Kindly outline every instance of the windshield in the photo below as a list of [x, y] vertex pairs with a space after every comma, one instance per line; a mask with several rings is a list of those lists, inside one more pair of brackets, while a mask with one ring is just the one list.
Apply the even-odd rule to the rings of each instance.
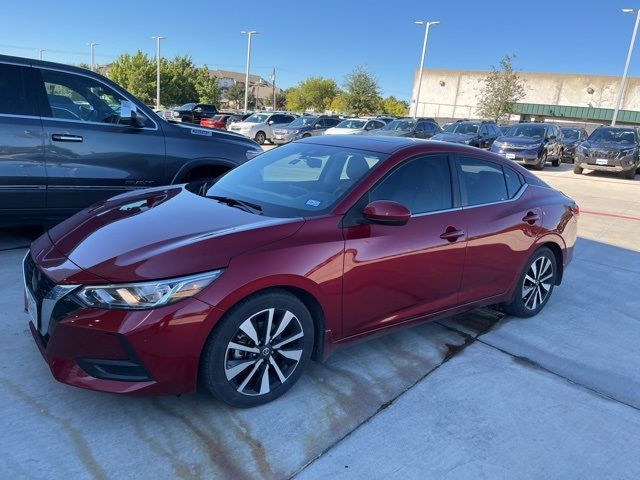
[[580, 133], [578, 129], [574, 129], [565, 128], [561, 129], [561, 130], [565, 138], [565, 139], [569, 140], [578, 139]]
[[452, 133], [466, 135], [475, 135], [479, 132], [480, 125], [476, 123], [467, 123], [462, 122], [458, 123], [454, 123], [446, 127], [445, 131], [448, 133]]
[[588, 139], [590, 143], [604, 143], [633, 144], [637, 143], [636, 142], [635, 130], [631, 129], [601, 128], [597, 128]]
[[192, 110], [195, 108], [196, 104], [194, 103], [188, 103], [181, 105], [179, 108], [179, 110]]
[[530, 138], [532, 139], [541, 140], [545, 137], [545, 133], [546, 127], [539, 125], [514, 125], [504, 136], [513, 137]]
[[327, 213], [364, 177], [388, 156], [373, 152], [302, 143], [291, 143], [269, 151], [234, 169], [222, 177], [206, 191], [206, 197], [223, 196], [259, 205], [266, 216], [289, 218], [316, 216]]
[[256, 114], [258, 113], [251, 115], [247, 118], [243, 121], [245, 122], [250, 123], [264, 123], [266, 122], [270, 115], [268, 114]]
[[314, 124], [318, 117], [304, 116], [296, 118], [293, 122], [291, 122], [288, 126], [292, 127], [296, 127], [307, 126]]
[[349, 119], [349, 120], [345, 120], [339, 123], [336, 127], [336, 128], [340, 128], [359, 129], [363, 128], [367, 120]]
[[386, 131], [409, 131], [413, 130], [414, 126], [415, 126], [416, 122], [412, 120], [393, 120], [382, 128], [381, 130]]

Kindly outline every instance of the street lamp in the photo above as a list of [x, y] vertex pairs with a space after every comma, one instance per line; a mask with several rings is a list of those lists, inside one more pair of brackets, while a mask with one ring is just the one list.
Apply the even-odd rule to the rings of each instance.
[[158, 35], [151, 38], [156, 40], [156, 51], [157, 71], [156, 80], [157, 84], [156, 93], [156, 109], [159, 110], [160, 108], [160, 65], [161, 61], [160, 46], [160, 41], [166, 38], [166, 37]]
[[252, 36], [259, 33], [256, 31], [242, 31], [241, 34], [247, 34], [248, 38], [247, 54], [246, 69], [245, 81], [244, 104], [244, 113], [247, 114], [248, 110], [248, 102], [249, 76], [251, 53], [251, 44]]
[[[611, 125], [615, 126], [620, 108], [622, 103], [627, 76], [629, 66], [635, 42], [637, 32], [640, 21], [640, 9], [636, 11], [636, 19], [629, 47], [625, 65], [623, 75], [621, 80], [616, 102], [616, 105], [613, 114]], [[634, 13], [634, 9], [622, 9], [622, 13]]]
[[99, 44], [95, 43], [87, 43], [87, 47], [88, 45], [90, 48], [90, 68], [92, 72], [94, 69], [95, 45], [96, 46]]
[[39, 56], [39, 60], [43, 60], [43, 54], [45, 51], [45, 49], [40, 48], [39, 50], [38, 48]]
[[425, 31], [420, 65], [417, 91], [414, 110], [413, 114], [413, 118], [417, 118], [417, 113], [419, 102], [421, 85], [422, 81], [422, 75], [425, 57], [428, 38], [429, 30], [430, 26], [440, 24], [440, 21], [416, 21], [415, 24], [420, 25], [425, 27]]

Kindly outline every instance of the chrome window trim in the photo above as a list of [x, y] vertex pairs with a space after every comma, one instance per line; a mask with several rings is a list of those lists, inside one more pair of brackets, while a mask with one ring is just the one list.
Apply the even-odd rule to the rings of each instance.
[[413, 214], [411, 214], [411, 218], [421, 217], [443, 213], [459, 211], [463, 210], [463, 207], [454, 207], [452, 208], [439, 210], [421, 213]]
[[519, 200], [529, 186], [529, 183], [524, 183], [521, 187], [517, 194], [512, 198], [506, 200], [502, 200], [493, 202], [485, 203], [474, 205], [470, 205], [461, 207], [461, 209], [469, 209], [487, 206], [513, 202]]
[[39, 120], [41, 117], [33, 115], [20, 115], [16, 114], [0, 113], [0, 117], [18, 118], [33, 119]]
[[[75, 72], [62, 69], [44, 66], [32, 66], [30, 67], [45, 70], [54, 71], [67, 74], [80, 76], [91, 79], [101, 84], [110, 89], [114, 90], [114, 88], [98, 78], [94, 76], [78, 72]], [[76, 121], [77, 120], [58, 119], [40, 116], [43, 119], [50, 119], [60, 121], [65, 121], [101, 125], [107, 125], [121, 127], [124, 125], [116, 125], [97, 122], [91, 122], [82, 120]], [[115, 91], [122, 95], [127, 100], [137, 106], [139, 106], [138, 102], [133, 100], [125, 90], [120, 91], [116, 88]], [[139, 128], [139, 130], [158, 130], [159, 128], [158, 124], [150, 117], [145, 114], [143, 115], [154, 124], [154, 128], [146, 127]]]
[[47, 187], [47, 185], [41, 184], [29, 185], [25, 185], [19, 184], [17, 185], [0, 185], [0, 190], [45, 190]]

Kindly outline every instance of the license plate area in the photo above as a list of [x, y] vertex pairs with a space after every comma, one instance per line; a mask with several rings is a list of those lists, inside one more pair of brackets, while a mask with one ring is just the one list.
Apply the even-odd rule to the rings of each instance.
[[514, 160], [516, 157], [516, 155], [512, 153], [506, 153], [505, 156], [508, 159]]
[[596, 162], [596, 165], [608, 165], [608, 160], [606, 159], [597, 158], [595, 162]]
[[27, 307], [27, 311], [33, 323], [37, 330], [40, 330], [39, 319], [39, 311], [37, 303], [35, 299], [31, 293], [27, 288], [25, 292], [26, 294], [26, 298], [27, 302], [26, 307]]

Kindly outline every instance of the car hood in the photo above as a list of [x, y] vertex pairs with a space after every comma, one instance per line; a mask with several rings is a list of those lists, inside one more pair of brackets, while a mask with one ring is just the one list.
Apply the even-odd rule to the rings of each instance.
[[437, 140], [442, 141], [453, 143], [462, 143], [471, 139], [475, 137], [475, 135], [469, 134], [445, 133], [438, 133], [432, 137], [433, 140]]
[[512, 137], [502, 136], [504, 137], [499, 137], [497, 141], [501, 143], [507, 143], [511, 145], [530, 145], [534, 144], [541, 145], [544, 141], [528, 137]]
[[409, 136], [411, 133], [411, 131], [393, 130], [385, 130], [377, 129], [379, 130], [374, 130], [370, 132], [369, 131], [369, 135], [384, 136], [393, 136], [398, 137]]
[[595, 143], [590, 141], [588, 142], [584, 142], [583, 146], [587, 148], [597, 149], [620, 150], [627, 150], [631, 149], [636, 146], [632, 144], [622, 144], [615, 142], [599, 142]]
[[247, 212], [192, 193], [183, 186], [176, 186], [144, 190], [121, 195], [87, 208], [49, 231], [49, 237], [58, 252], [82, 269], [107, 281], [126, 282], [176, 277], [226, 267], [231, 258], [251, 249], [255, 249], [289, 236], [296, 232], [305, 221], [301, 219], [277, 219]]

